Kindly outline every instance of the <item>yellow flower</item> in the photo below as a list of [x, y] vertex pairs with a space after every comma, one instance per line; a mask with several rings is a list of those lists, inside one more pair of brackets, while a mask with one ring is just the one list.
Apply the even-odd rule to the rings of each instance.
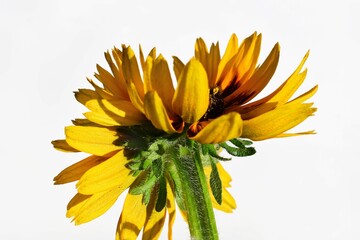
[[[87, 79], [95, 89], [80, 89], [75, 94], [76, 99], [88, 108], [88, 112], [84, 113], [86, 119], [77, 119], [73, 121], [74, 126], [65, 127], [66, 140], [56, 140], [52, 142], [55, 148], [64, 151], [89, 153], [90, 156], [66, 168], [54, 178], [55, 184], [63, 184], [78, 181], [76, 185], [78, 192], [68, 204], [66, 216], [73, 219], [76, 225], [88, 222], [105, 213], [116, 201], [120, 194], [129, 189], [117, 227], [116, 239], [135, 239], [142, 229], [144, 239], [157, 239], [161, 233], [167, 213], [169, 218], [168, 237], [172, 240], [172, 225], [175, 219], [175, 193], [174, 180], [166, 170], [173, 163], [167, 163], [166, 157], [161, 158], [164, 171], [158, 179], [148, 177], [152, 172], [143, 166], [139, 167], [139, 162], [153, 166], [157, 159], [150, 163], [145, 163], [153, 154], [145, 151], [139, 153], [137, 144], [148, 146], [156, 140], [148, 142], [154, 133], [153, 139], [174, 133], [179, 135], [183, 130], [185, 125], [183, 120], [173, 111], [172, 100], [175, 92], [167, 62], [162, 55], [157, 56], [154, 48], [145, 59], [140, 48], [140, 61], [143, 72], [142, 77], [133, 50], [129, 47], [123, 46], [122, 50], [114, 48], [111, 55], [106, 51], [105, 57], [111, 69], [111, 73], [98, 65], [95, 77], [101, 82], [102, 86], [97, 85], [93, 80]], [[218, 162], [217, 167], [223, 182], [223, 200], [221, 205], [213, 198], [214, 207], [230, 213], [236, 206], [235, 201], [225, 188], [230, 186], [231, 178]], [[165, 186], [166, 197], [162, 206], [157, 207], [160, 201], [159, 189]], [[156, 179], [148, 192], [142, 189], [144, 182], [151, 182], [150, 179]], [[209, 186], [211, 167], [205, 166]], [[185, 218], [187, 213], [181, 209]], [[152, 129], [151, 125], [160, 130]]]
[[[168, 216], [168, 238], [172, 240], [172, 226], [175, 219], [175, 201], [185, 220], [189, 220], [189, 210], [182, 190], [178, 164], [187, 157], [196, 155], [203, 162], [199, 169], [205, 174], [206, 183], [210, 196], [212, 207], [227, 212], [232, 212], [236, 207], [235, 201], [227, 190], [230, 185], [231, 179], [218, 160], [229, 160], [219, 156], [218, 151], [223, 148], [235, 157], [255, 154], [255, 149], [246, 147], [250, 142], [239, 139], [263, 140], [270, 138], [312, 133], [312, 131], [297, 133], [288, 133], [287, 131], [302, 122], [316, 111], [312, 104], [304, 102], [316, 93], [317, 86], [296, 98], [289, 100], [305, 79], [306, 71], [302, 69], [308, 54], [303, 59], [292, 75], [276, 90], [268, 96], [256, 101], [249, 102], [261, 92], [273, 76], [279, 60], [279, 44], [275, 45], [263, 64], [257, 65], [260, 50], [261, 36], [255, 33], [239, 45], [236, 35], [232, 35], [222, 58], [220, 54], [219, 44], [212, 44], [209, 52], [202, 38], [197, 39], [195, 47], [195, 55], [186, 65], [174, 56], [174, 71], [178, 85], [174, 88], [168, 64], [163, 55], [157, 55], [154, 47], [146, 57], [140, 49], [139, 64], [132, 48], [123, 45], [121, 50], [117, 48], [104, 54], [110, 68], [110, 72], [98, 65], [95, 76], [101, 85], [88, 78], [94, 89], [79, 89], [75, 94], [76, 99], [90, 111], [84, 113], [85, 119], [75, 119], [73, 125], [65, 128], [65, 139], [52, 142], [55, 148], [68, 152], [84, 152], [91, 155], [65, 169], [54, 178], [55, 184], [63, 184], [76, 181], [77, 193], [70, 201], [67, 208], [67, 217], [72, 218], [75, 224], [86, 223], [100, 216], [110, 208], [124, 191], [128, 190], [116, 232], [116, 239], [136, 239], [142, 230], [144, 239], [157, 239], [160, 235], [167, 214]], [[237, 147], [226, 145], [227, 140]]]
[[189, 138], [202, 143], [220, 143], [237, 137], [248, 138], [254, 140], [262, 140], [275, 137], [291, 136], [301, 134], [312, 133], [312, 131], [302, 133], [292, 134], [285, 132], [300, 123], [317, 110], [309, 103], [303, 103], [316, 93], [317, 86], [295, 99], [289, 100], [305, 79], [306, 70], [301, 71], [308, 55], [307, 53], [295, 71], [281, 86], [268, 96], [259, 100], [249, 103], [252, 99], [260, 93], [270, 80], [274, 73], [278, 63], [280, 47], [276, 44], [262, 65], [256, 65], [260, 52], [261, 34], [255, 33], [244, 40], [239, 47], [237, 38], [234, 33], [229, 40], [224, 56], [220, 57], [219, 44], [212, 44], [209, 52], [202, 38], [197, 39], [195, 47], [195, 57], [185, 65], [175, 56], [174, 61], [174, 68], [179, 83], [173, 101], [173, 107], [176, 113], [183, 117], [184, 121], [191, 124], [188, 133]]

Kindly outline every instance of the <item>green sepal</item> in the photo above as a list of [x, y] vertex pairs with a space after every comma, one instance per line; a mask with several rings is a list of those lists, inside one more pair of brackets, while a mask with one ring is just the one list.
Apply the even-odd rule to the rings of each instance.
[[142, 177], [144, 178], [138, 177], [142, 179], [138, 182], [136, 181], [135, 183], [130, 190], [130, 194], [137, 195], [145, 193], [147, 191], [152, 189], [156, 183], [156, 182], [158, 178], [153, 174], [155, 173], [151, 172], [149, 173], [145, 173], [143, 174], [147, 176]]
[[212, 170], [210, 176], [210, 185], [212, 192], [213, 195], [218, 204], [220, 204], [221, 206], [222, 200], [222, 182], [219, 175], [216, 165], [216, 164], [212, 159], [211, 164]]
[[150, 188], [144, 192], [143, 195], [142, 199], [142, 203], [147, 206], [149, 203], [151, 198], [152, 192], [152, 188]]
[[166, 204], [167, 194], [166, 186], [166, 182], [164, 177], [161, 177], [159, 183], [159, 189], [157, 201], [155, 206], [155, 210], [158, 212], [160, 212], [164, 208]]
[[153, 160], [152, 166], [152, 170], [154, 174], [157, 178], [161, 177], [163, 174], [163, 162], [161, 158], [159, 158], [154, 161]]
[[[223, 147], [229, 154], [234, 156], [241, 157], [250, 156], [255, 154], [256, 152], [255, 148], [251, 147], [246, 147], [242, 142], [242, 140], [234, 139], [230, 140], [230, 142], [234, 144], [236, 147], [229, 146], [227, 143], [220, 143], [219, 146]], [[249, 141], [246, 141], [246, 144], [249, 145]]]
[[206, 146], [208, 150], [209, 155], [219, 160], [224, 161], [229, 161], [232, 159], [230, 158], [226, 158], [219, 156], [214, 146], [215, 145], [207, 144], [207, 146]]

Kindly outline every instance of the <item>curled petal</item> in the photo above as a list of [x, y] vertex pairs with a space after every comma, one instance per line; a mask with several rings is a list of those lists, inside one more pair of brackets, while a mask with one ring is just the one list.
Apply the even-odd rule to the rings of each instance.
[[144, 107], [146, 116], [152, 123], [155, 127], [168, 133], [172, 133], [176, 132], [170, 121], [165, 107], [161, 99], [155, 91], [149, 91], [145, 96]]
[[172, 106], [175, 113], [181, 116], [184, 121], [188, 123], [193, 123], [200, 119], [205, 113], [208, 107], [209, 101], [209, 90], [208, 83], [207, 74], [204, 68], [200, 62], [192, 58], [185, 67], [180, 76], [179, 82], [172, 101]]
[[244, 120], [244, 123], [242, 137], [247, 138], [254, 140], [263, 140], [275, 137], [294, 127], [303, 121], [315, 112], [317, 108], [311, 108], [312, 104], [286, 104], [256, 117], [248, 120]]
[[241, 136], [242, 131], [243, 127], [243, 122], [239, 113], [232, 112], [221, 116], [213, 120], [202, 129], [196, 135], [192, 136], [194, 133], [190, 131], [188, 133], [190, 139], [195, 140], [203, 144], [207, 144], [220, 143]]

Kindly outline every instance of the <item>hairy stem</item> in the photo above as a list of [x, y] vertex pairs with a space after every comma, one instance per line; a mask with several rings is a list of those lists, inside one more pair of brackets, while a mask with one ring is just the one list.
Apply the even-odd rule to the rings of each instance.
[[180, 152], [180, 156], [174, 157], [174, 161], [180, 182], [175, 188], [181, 188], [182, 197], [181, 195], [183, 204], [185, 208], [191, 236], [192, 239], [199, 240], [217, 240], [218, 236], [214, 214], [206, 179], [203, 168], [199, 147], [197, 143], [191, 141], [187, 155]]

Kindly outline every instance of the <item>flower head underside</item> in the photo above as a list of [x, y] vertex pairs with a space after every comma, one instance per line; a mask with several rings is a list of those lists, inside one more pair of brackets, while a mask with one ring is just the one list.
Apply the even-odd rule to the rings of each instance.
[[173, 57], [173, 70], [177, 81], [174, 87], [170, 69], [166, 60], [161, 54], [157, 55], [155, 47], [146, 57], [140, 47], [138, 59], [131, 47], [123, 45], [121, 49], [115, 48], [105, 53], [105, 57], [109, 66], [109, 70], [97, 65], [96, 81], [87, 79], [94, 89], [79, 89], [75, 94], [76, 99], [88, 109], [84, 114], [85, 118], [73, 120], [73, 125], [65, 127], [65, 139], [52, 141], [55, 148], [68, 152], [86, 152], [89, 156], [65, 169], [54, 178], [55, 184], [63, 184], [76, 181], [77, 193], [70, 201], [67, 208], [67, 217], [71, 217], [76, 224], [86, 223], [100, 216], [110, 208], [124, 191], [128, 191], [116, 230], [116, 239], [135, 239], [142, 230], [143, 239], [158, 239], [168, 215], [168, 238], [172, 239], [172, 230], [177, 204], [186, 222], [189, 217], [184, 194], [179, 186], [182, 184], [177, 167], [179, 162], [184, 161], [190, 156], [197, 155], [201, 160], [213, 207], [226, 212], [232, 212], [236, 207], [235, 201], [227, 190], [230, 186], [231, 178], [220, 162], [228, 159], [219, 155], [222, 148], [234, 156], [246, 156], [256, 153], [247, 139], [255, 141], [277, 137], [294, 136], [314, 132], [289, 133], [288, 131], [312, 115], [316, 110], [307, 100], [315, 94], [317, 86], [297, 97], [292, 97], [305, 79], [307, 71], [303, 69], [308, 52], [288, 79], [269, 95], [256, 101], [252, 101], [267, 85], [275, 72], [279, 59], [280, 46], [276, 43], [263, 63], [258, 64], [261, 42], [261, 34], [254, 33], [239, 44], [237, 36], [233, 33], [224, 52], [221, 56], [219, 44], [212, 44], [209, 50], [202, 38], [196, 40], [194, 57], [184, 64], [178, 57]]

